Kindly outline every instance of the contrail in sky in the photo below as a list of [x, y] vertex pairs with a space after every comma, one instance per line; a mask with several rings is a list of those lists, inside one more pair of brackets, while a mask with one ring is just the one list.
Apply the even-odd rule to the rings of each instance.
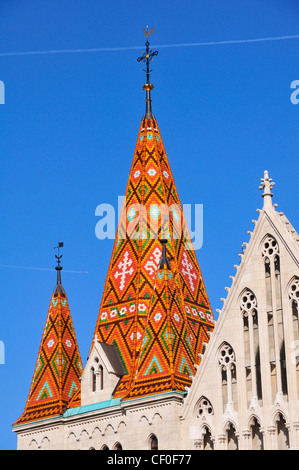
[[[22, 269], [34, 270], [43, 271], [54, 271], [55, 269], [35, 267], [22, 266], [10, 265], [0, 264], [0, 268]], [[62, 271], [69, 273], [87, 274], [89, 272], [85, 271], [81, 271], [65, 270], [65, 269]]]
[[[35, 55], [58, 54], [79, 53], [83, 53], [106, 52], [119, 51], [140, 50], [143, 46], [127, 46], [123, 47], [105, 47], [85, 49], [67, 49], [53, 50], [35, 51], [13, 52], [0, 52], [0, 57], [16, 56]], [[233, 44], [254, 43], [258, 42], [275, 41], [285, 40], [292, 39], [299, 39], [299, 34], [297, 35], [257, 38], [249, 39], [216, 41], [206, 42], [186, 43], [174, 44], [155, 45], [151, 47], [160, 48], [190, 47], [203, 46], [226, 45]]]

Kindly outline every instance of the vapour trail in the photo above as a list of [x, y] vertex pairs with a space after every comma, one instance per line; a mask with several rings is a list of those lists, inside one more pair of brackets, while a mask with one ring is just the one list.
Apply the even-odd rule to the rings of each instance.
[[[69, 49], [53, 50], [35, 51], [13, 52], [0, 52], [0, 57], [35, 55], [57, 54], [80, 53], [110, 52], [117, 51], [140, 50], [143, 46], [127, 46], [122, 47], [105, 47], [85, 49]], [[295, 39], [299, 39], [299, 34], [297, 35], [293, 35], [272, 37], [268, 37], [248, 39], [216, 41], [206, 42], [187, 43], [175, 44], [154, 45], [151, 47], [160, 48], [190, 47], [223, 45], [236, 44], [251, 43], [271, 41], [277, 41]]]
[[[22, 269], [34, 270], [43, 271], [55, 271], [55, 269], [53, 268], [44, 268], [36, 267], [22, 266], [10, 265], [0, 264], [0, 268]], [[86, 274], [89, 272], [85, 271], [79, 271], [67, 270], [63, 269], [64, 272], [71, 273]]]

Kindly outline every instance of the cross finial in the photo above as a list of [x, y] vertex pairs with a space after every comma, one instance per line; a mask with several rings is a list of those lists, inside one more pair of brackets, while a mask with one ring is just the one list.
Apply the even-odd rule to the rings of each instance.
[[146, 73], [146, 84], [142, 87], [146, 92], [146, 118], [152, 118], [151, 107], [151, 101], [150, 92], [154, 87], [150, 82], [150, 72], [153, 70], [150, 70], [150, 61], [152, 61], [154, 56], [158, 55], [158, 51], [153, 51], [153, 47], [151, 50], [149, 47], [150, 44], [148, 39], [149, 35], [155, 32], [155, 29], [153, 28], [148, 29], [148, 25], [147, 27], [143, 29], [145, 35], [147, 39], [146, 44], [145, 42], [146, 49], [143, 53], [143, 55], [137, 58], [137, 62], [142, 62], [143, 65], [146, 65], [146, 70], [144, 70]]
[[262, 196], [264, 199], [264, 207], [267, 207], [272, 206], [271, 197], [272, 199], [273, 195], [271, 191], [275, 184], [269, 176], [268, 172], [266, 169], [264, 172], [264, 176], [261, 180], [261, 185], [260, 183], [259, 189], [264, 190]]
[[146, 44], [145, 42], [146, 49], [142, 56], [138, 57], [137, 60], [138, 62], [142, 62], [142, 64], [146, 65], [146, 70], [144, 70], [146, 73], [147, 80], [146, 85], [150, 85], [150, 79], [149, 81], [150, 73], [151, 71], [149, 67], [150, 61], [152, 61], [154, 56], [158, 55], [158, 51], [153, 51], [153, 49], [150, 50], [149, 46], [150, 44], [148, 40], [149, 35], [155, 32], [155, 28], [148, 29], [148, 25], [147, 27], [143, 29], [144, 33], [147, 39]]

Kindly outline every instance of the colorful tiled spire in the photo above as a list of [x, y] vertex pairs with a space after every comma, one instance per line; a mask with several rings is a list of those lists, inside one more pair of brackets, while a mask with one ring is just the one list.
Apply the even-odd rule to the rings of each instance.
[[[94, 335], [94, 339], [116, 346], [127, 373], [121, 380], [115, 392], [114, 397], [133, 398], [174, 390], [182, 391], [191, 384], [191, 377], [195, 372], [194, 364], [199, 364], [204, 342], [209, 342], [208, 332], [214, 328], [213, 316], [201, 273], [191, 241], [157, 122], [152, 113], [150, 92], [154, 86], [148, 83], [143, 87], [146, 91], [146, 112], [141, 123], [125, 196], [125, 203], [121, 214]], [[167, 239], [167, 256], [170, 266], [164, 263], [165, 269], [158, 269], [162, 254], [161, 239]], [[148, 58], [148, 49], [143, 57]]]
[[57, 275], [57, 282], [53, 293], [51, 299], [46, 322], [41, 342], [37, 361], [25, 409], [22, 415], [13, 425], [17, 425], [61, 415], [64, 409], [72, 399], [72, 407], [77, 405], [73, 403], [75, 395], [77, 397], [80, 390], [80, 379], [83, 369], [72, 320], [66, 294], [61, 283], [61, 274], [60, 257], [58, 258]]

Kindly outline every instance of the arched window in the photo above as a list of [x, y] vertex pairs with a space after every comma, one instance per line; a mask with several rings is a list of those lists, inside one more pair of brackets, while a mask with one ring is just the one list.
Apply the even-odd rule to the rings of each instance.
[[284, 395], [287, 395], [287, 373], [286, 366], [285, 349], [285, 345], [283, 341], [280, 350], [280, 358], [281, 378], [281, 389]]
[[276, 419], [277, 435], [277, 444], [278, 450], [285, 450], [289, 449], [290, 446], [289, 441], [289, 434], [288, 429], [287, 429], [285, 420], [281, 414], [279, 414], [277, 420]]
[[227, 449], [230, 450], [238, 450], [238, 439], [236, 435], [236, 431], [231, 422], [228, 426], [226, 431], [227, 435]]
[[282, 357], [284, 349], [281, 352], [281, 344], [284, 344], [284, 327], [282, 303], [281, 281], [280, 255], [278, 241], [271, 235], [267, 235], [263, 241], [261, 249], [265, 265], [265, 276], [267, 300], [268, 329], [269, 357], [269, 365], [271, 377], [272, 397], [273, 401], [277, 393], [286, 393], [286, 370], [282, 369]]
[[244, 347], [246, 374], [247, 398], [248, 406], [253, 397], [261, 399], [262, 397], [262, 392], [260, 368], [259, 340], [257, 299], [254, 293], [249, 289], [245, 289], [240, 298], [240, 308], [243, 319]]
[[235, 353], [233, 349], [229, 344], [225, 342], [220, 348], [218, 354], [218, 360], [221, 372], [222, 387], [223, 405], [223, 410], [225, 410], [226, 406], [229, 405], [233, 406], [234, 409], [237, 410], [237, 391], [236, 384], [236, 360]]
[[260, 354], [259, 347], [256, 352], [255, 360], [256, 376], [256, 387], [257, 395], [258, 399], [262, 399], [262, 388], [261, 373]]
[[213, 442], [210, 430], [206, 427], [204, 429], [205, 432], [203, 438], [203, 450], [214, 450], [214, 442]]
[[107, 445], [103, 445], [100, 450], [109, 450], [109, 447]]
[[91, 367], [90, 371], [91, 379], [91, 388], [92, 392], [95, 392], [96, 390], [96, 376], [95, 372], [94, 367]]
[[296, 363], [297, 388], [297, 392], [299, 396], [299, 347], [298, 349], [299, 343], [299, 321], [298, 317], [299, 305], [299, 280], [296, 276], [292, 281], [290, 285], [288, 293], [290, 302], [293, 322], [293, 329], [294, 343], [293, 345], [294, 349], [293, 358], [293, 362]]
[[158, 450], [158, 440], [156, 436], [157, 435], [152, 434], [150, 437], [150, 442], [149, 440], [150, 446], [150, 450]]
[[120, 443], [118, 442], [114, 444], [113, 449], [114, 450], [122, 450], [122, 447]]
[[294, 340], [297, 341], [299, 340], [299, 326], [298, 321], [299, 299], [299, 280], [298, 278], [294, 278], [294, 279], [291, 283], [288, 294], [289, 294], [289, 298], [291, 305], [293, 321], [294, 336]]
[[261, 432], [260, 425], [256, 418], [254, 417], [251, 422], [250, 424], [252, 437], [252, 450], [263, 450], [264, 448], [263, 439], [263, 435]]
[[100, 390], [103, 390], [104, 385], [103, 376], [103, 367], [101, 364], [99, 367], [99, 384]]

